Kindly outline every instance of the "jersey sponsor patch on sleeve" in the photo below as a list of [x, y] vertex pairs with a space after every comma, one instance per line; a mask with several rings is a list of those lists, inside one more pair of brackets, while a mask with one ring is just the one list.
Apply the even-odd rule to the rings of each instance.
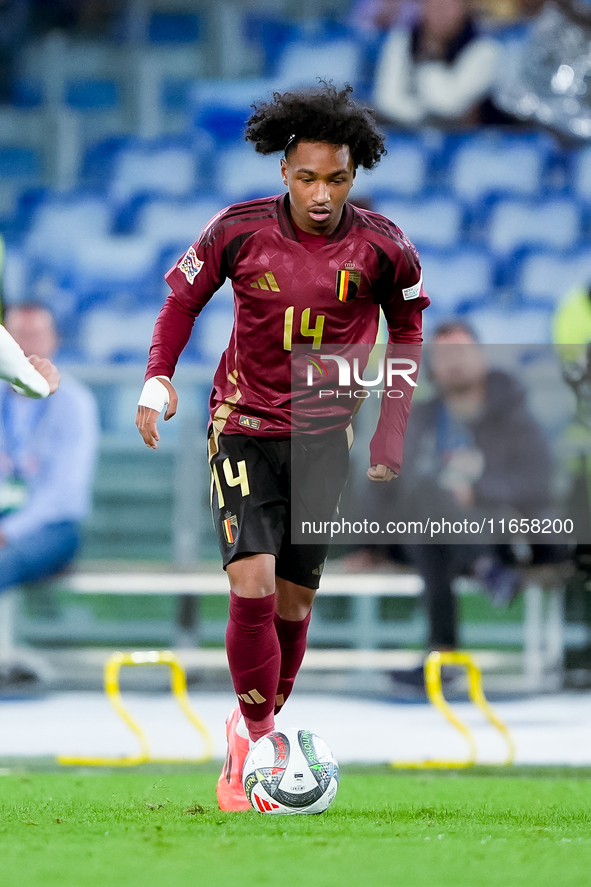
[[420, 295], [422, 287], [422, 272], [419, 280], [416, 284], [410, 287], [402, 289], [403, 300], [411, 300], [416, 298]]
[[191, 246], [177, 266], [185, 276], [189, 284], [193, 283], [195, 278], [203, 266], [204, 262], [199, 260], [193, 246]]

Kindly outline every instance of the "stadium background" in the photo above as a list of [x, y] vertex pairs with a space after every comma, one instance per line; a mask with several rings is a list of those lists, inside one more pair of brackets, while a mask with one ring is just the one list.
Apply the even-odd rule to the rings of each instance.
[[[300, 4], [296, 11], [289, 3], [137, 0], [124, 4], [102, 4], [107, 11], [84, 28], [54, 28], [42, 35], [29, 33], [16, 56], [10, 101], [0, 107], [0, 228], [6, 248], [3, 278], [4, 300], [41, 299], [52, 305], [62, 332], [61, 366], [86, 382], [97, 396], [101, 412], [102, 442], [92, 516], [87, 524], [81, 569], [200, 569], [216, 562], [216, 546], [207, 507], [208, 482], [200, 449], [212, 372], [229, 335], [233, 312], [231, 288], [226, 284], [204, 310], [175, 376], [183, 409], [165, 429], [157, 457], [143, 447], [133, 423], [152, 327], [167, 290], [162, 276], [215, 212], [229, 203], [279, 191], [278, 159], [257, 157], [241, 136], [252, 103], [276, 89], [314, 83], [319, 76], [354, 85], [357, 98], [370, 100], [372, 73], [378, 46], [349, 23], [350, 3], [337, 0]], [[591, 272], [591, 147], [532, 126], [467, 129], [387, 130], [388, 155], [373, 174], [358, 173], [354, 194], [396, 221], [418, 246], [433, 306], [426, 317], [427, 330], [454, 314], [472, 323], [485, 343], [550, 343], [552, 315], [559, 299], [574, 285], [586, 282]], [[178, 640], [178, 603], [173, 597], [75, 596], [57, 588], [51, 600], [30, 592], [21, 599], [17, 621], [19, 641], [43, 648], [175, 644]], [[465, 644], [518, 653], [522, 642], [523, 601], [500, 614], [480, 595], [462, 599]], [[390, 630], [382, 645], [421, 647], [425, 625], [416, 600], [380, 600], [376, 618]], [[313, 646], [355, 645], [350, 598], [320, 600]], [[586, 683], [588, 634], [584, 599], [576, 592], [567, 630], [574, 680]], [[200, 601], [200, 639], [206, 645], [220, 646], [227, 603], [222, 595]], [[82, 673], [77, 659], [66, 686], [95, 687], [101, 676], [95, 662]], [[196, 618], [185, 611], [186, 643], [195, 640]], [[489, 18], [502, 40], [507, 20]], [[355, 689], [354, 682], [335, 682], [334, 687]]]
[[[420, 661], [426, 625], [417, 597], [323, 596], [318, 600], [311, 635], [311, 654], [333, 656], [333, 668], [304, 668], [285, 718], [318, 731], [345, 766], [337, 801], [326, 816], [282, 818], [219, 812], [214, 789], [225, 748], [224, 719], [234, 702], [222, 648], [227, 596], [193, 598], [136, 594], [74, 594], [62, 587], [67, 578], [40, 589], [30, 587], [0, 598], [0, 651], [16, 639], [20, 654], [43, 678], [29, 693], [0, 694], [0, 868], [3, 887], [164, 886], [190, 883], [274, 885], [282, 880], [328, 887], [371, 883], [471, 887], [580, 885], [589, 883], [591, 754], [589, 594], [583, 579], [554, 595], [538, 592], [496, 611], [482, 594], [461, 594], [462, 641], [481, 657], [486, 690], [517, 743], [516, 767], [420, 772], [391, 769], [386, 760], [462, 756], [466, 742], [431, 705], [406, 705], [393, 698], [384, 663], [394, 656], [399, 667]], [[166, 294], [162, 275], [215, 212], [232, 201], [278, 192], [278, 160], [258, 158], [240, 136], [252, 102], [279, 88], [314, 82], [317, 75], [353, 83], [358, 98], [369, 98], [377, 45], [351, 24], [349, 0], [40, 0], [31, 0], [39, 15], [29, 30], [18, 32], [18, 18], [28, 0], [0, 0], [0, 77], [8, 53], [15, 77], [0, 101], [0, 234], [6, 247], [3, 282], [5, 300], [42, 299], [53, 307], [64, 339], [59, 365], [90, 385], [100, 405], [102, 438], [93, 509], [76, 575], [130, 587], [141, 572], [154, 578], [206, 570], [222, 579], [207, 503], [208, 481], [202, 447], [212, 373], [232, 321], [231, 292], [226, 285], [205, 309], [175, 377], [182, 403], [178, 416], [164, 428], [158, 454], [145, 449], [133, 424], [153, 322]], [[399, 223], [419, 246], [434, 306], [427, 315], [427, 331], [446, 316], [469, 318], [486, 343], [549, 343], [555, 305], [573, 284], [587, 284], [591, 275], [591, 147], [538, 126], [388, 132], [388, 155], [373, 176], [359, 175], [355, 191]], [[175, 645], [189, 670], [191, 700], [213, 734], [214, 762], [95, 768], [60, 766], [55, 755], [134, 755], [137, 739], [115, 715], [100, 687], [105, 659], [113, 649], [147, 649]], [[166, 690], [166, 669], [145, 667], [121, 672], [125, 703], [145, 728], [156, 756], [194, 757], [202, 748]], [[525, 618], [555, 627], [566, 644], [566, 672], [560, 647], [549, 672], [524, 673]], [[482, 760], [500, 763], [505, 750], [501, 738], [461, 696], [453, 710], [474, 730]], [[378, 657], [351, 669], [355, 646], [373, 646]], [[482, 6], [509, 16], [514, 0], [483, 0]], [[499, 21], [509, 40], [512, 24], [504, 17]], [[583, 5], [587, 0], [555, 0], [560, 5]]]

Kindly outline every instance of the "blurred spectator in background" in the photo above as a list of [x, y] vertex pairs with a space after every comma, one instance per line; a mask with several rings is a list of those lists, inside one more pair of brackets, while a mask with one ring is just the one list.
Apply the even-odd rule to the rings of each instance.
[[[591, 341], [591, 286], [587, 284], [577, 286], [567, 293], [563, 299], [559, 301], [553, 318], [553, 341], [559, 345], [585, 345]], [[577, 349], [580, 354], [584, 355], [584, 349]]]
[[[43, 400], [30, 400], [17, 395], [8, 384], [0, 383], [0, 592], [12, 586], [46, 579], [66, 568], [77, 553], [81, 540], [80, 525], [89, 510], [98, 439], [98, 418], [94, 398], [87, 389], [71, 377], [64, 375], [59, 388], [52, 396]], [[58, 338], [52, 315], [41, 303], [24, 303], [7, 310], [6, 327], [25, 353], [51, 359], [57, 350]], [[35, 681], [35, 674], [14, 664], [3, 664], [0, 674], [0, 688]]]
[[[549, 504], [552, 464], [548, 445], [542, 431], [528, 409], [523, 388], [513, 377], [501, 370], [491, 369], [472, 329], [460, 321], [452, 321], [437, 328], [432, 339], [434, 346], [427, 355], [430, 377], [436, 393], [429, 401], [413, 404], [405, 440], [403, 469], [393, 491], [370, 488], [362, 498], [382, 499], [380, 520], [422, 520], [444, 517], [451, 521], [543, 516]], [[413, 565], [424, 579], [429, 632], [428, 645], [430, 650], [452, 650], [458, 646], [458, 616], [452, 581], [460, 575], [476, 575], [483, 581], [494, 603], [508, 605], [520, 590], [521, 575], [512, 548], [506, 545], [466, 544], [413, 544], [395, 548], [390, 554]], [[424, 686], [422, 666], [411, 670], [391, 673], [397, 685], [422, 690]], [[535, 564], [553, 557], [539, 546], [530, 546], [527, 553]], [[349, 570], [362, 562], [358, 551], [350, 556]], [[378, 565], [383, 566], [383, 553], [377, 552]]]
[[[558, 304], [553, 319], [552, 333], [562, 365], [563, 378], [571, 386], [576, 398], [576, 411], [574, 424], [566, 430], [564, 451], [568, 454], [567, 466], [570, 480], [570, 488], [565, 498], [565, 513], [574, 520], [579, 539], [591, 540], [591, 442], [589, 434], [591, 421], [591, 285], [584, 283], [570, 290]], [[591, 543], [577, 544], [575, 552], [575, 564], [587, 580], [591, 575]]]
[[377, 64], [374, 92], [374, 107], [389, 122], [411, 127], [426, 123], [474, 125], [487, 122], [503, 122], [494, 112], [488, 97], [496, 75], [501, 49], [497, 41], [480, 33], [468, 0], [424, 0], [415, 23], [394, 27], [383, 44]]

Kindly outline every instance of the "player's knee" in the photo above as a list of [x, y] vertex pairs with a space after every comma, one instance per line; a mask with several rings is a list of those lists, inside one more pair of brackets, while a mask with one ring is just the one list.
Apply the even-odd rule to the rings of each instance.
[[277, 594], [277, 614], [283, 619], [288, 621], [299, 622], [304, 620], [310, 614], [316, 591], [278, 578], [276, 582]]
[[266, 597], [275, 593], [274, 559], [271, 555], [259, 554], [258, 555], [243, 557], [228, 564], [227, 571], [232, 591], [240, 597], [255, 598]]

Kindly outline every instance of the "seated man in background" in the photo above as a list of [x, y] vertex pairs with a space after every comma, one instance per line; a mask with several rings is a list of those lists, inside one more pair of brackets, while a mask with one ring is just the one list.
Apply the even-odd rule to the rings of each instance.
[[[88, 390], [73, 378], [65, 376], [52, 397], [35, 400], [19, 396], [8, 384], [0, 384], [0, 592], [17, 584], [43, 580], [63, 570], [73, 559], [81, 543], [80, 524], [89, 511], [92, 482], [98, 442], [98, 416], [94, 398]], [[50, 359], [58, 349], [58, 336], [51, 312], [41, 303], [24, 303], [7, 309], [6, 328], [26, 354], [35, 354], [42, 359]], [[10, 662], [0, 664], [0, 688], [33, 681], [36, 675]]]
[[[543, 518], [551, 502], [552, 463], [549, 447], [541, 428], [528, 408], [524, 389], [514, 377], [503, 370], [491, 368], [469, 325], [455, 319], [436, 328], [431, 341], [435, 347], [425, 357], [435, 396], [414, 404], [410, 414], [404, 447], [404, 469], [393, 490], [370, 487], [359, 498], [378, 507], [382, 524], [391, 519], [406, 521], [444, 518], [450, 521], [494, 519], [496, 526], [501, 518]], [[408, 544], [392, 547], [390, 558], [412, 564], [425, 581], [424, 598], [429, 628], [428, 643], [429, 650], [453, 650], [459, 645], [458, 614], [451, 582], [460, 575], [477, 575], [495, 605], [508, 605], [521, 590], [520, 568], [513, 546], [502, 544], [451, 544]], [[546, 563], [564, 555], [563, 546], [522, 545], [517, 550], [526, 563]], [[391, 673], [396, 685], [423, 690], [423, 667]], [[377, 564], [383, 567], [387, 545], [351, 554], [348, 569], [366, 565], [377, 555]]]

